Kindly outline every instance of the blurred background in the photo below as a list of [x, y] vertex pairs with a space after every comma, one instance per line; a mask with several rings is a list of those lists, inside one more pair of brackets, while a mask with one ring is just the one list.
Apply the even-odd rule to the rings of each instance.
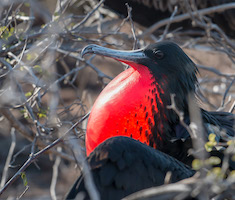
[[[198, 65], [199, 73], [198, 101], [201, 106], [209, 110], [220, 110], [233, 112], [235, 104], [234, 98], [235, 92], [234, 84], [235, 76], [235, 2], [231, 0], [147, 0], [94, 1], [90, 0], [2, 0], [0, 4], [0, 166], [1, 188], [3, 188], [7, 181], [18, 172], [18, 178], [4, 189], [0, 199], [32, 199], [36, 200], [61, 199], [78, 176], [81, 167], [84, 167], [85, 151], [84, 142], [87, 120], [87, 116], [95, 100], [104, 87], [117, 75], [128, 67], [108, 58], [93, 55], [85, 57], [85, 60], [80, 57], [80, 53], [83, 47], [92, 43], [116, 49], [128, 50], [142, 48], [149, 44], [165, 40], [173, 41], [180, 45], [193, 61]], [[52, 147], [44, 153], [37, 153], [48, 145]], [[58, 144], [54, 146], [53, 142], [61, 137]], [[71, 127], [77, 122], [79, 122], [76, 127]], [[22, 170], [18, 171], [22, 166]]]

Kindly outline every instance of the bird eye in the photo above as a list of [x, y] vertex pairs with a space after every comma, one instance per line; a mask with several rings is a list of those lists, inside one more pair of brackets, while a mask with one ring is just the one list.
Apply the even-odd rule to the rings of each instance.
[[164, 57], [164, 53], [160, 50], [157, 49], [153, 50], [153, 52], [157, 59], [162, 59]]

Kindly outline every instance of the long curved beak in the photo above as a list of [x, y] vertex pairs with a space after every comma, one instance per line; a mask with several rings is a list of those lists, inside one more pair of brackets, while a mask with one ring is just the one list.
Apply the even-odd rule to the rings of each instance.
[[124, 51], [111, 49], [93, 44], [92, 44], [83, 48], [82, 52], [81, 53], [81, 57], [82, 57], [87, 54], [94, 54], [101, 55], [107, 57], [113, 58], [120, 61], [125, 62], [133, 62], [138, 63], [142, 60], [146, 58], [146, 56], [143, 52], [143, 49], [128, 51]]

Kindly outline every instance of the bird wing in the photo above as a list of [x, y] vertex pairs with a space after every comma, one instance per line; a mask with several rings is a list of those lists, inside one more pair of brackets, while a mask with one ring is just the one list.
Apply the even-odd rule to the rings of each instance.
[[[120, 137], [114, 137], [107, 140], [97, 147], [90, 155], [87, 162], [90, 164], [93, 177], [98, 190], [100, 193], [102, 200], [109, 199], [120, 199], [134, 192], [150, 187], [163, 185], [167, 172], [171, 172], [171, 182], [175, 182], [192, 176], [195, 172], [191, 169], [182, 163], [170, 156], [154, 149], [142, 143], [131, 138], [118, 136]], [[84, 181], [82, 176], [80, 176], [70, 191], [66, 198], [67, 199], [72, 199], [80, 192], [85, 192], [86, 196], [85, 200], [90, 198], [84, 186]]]

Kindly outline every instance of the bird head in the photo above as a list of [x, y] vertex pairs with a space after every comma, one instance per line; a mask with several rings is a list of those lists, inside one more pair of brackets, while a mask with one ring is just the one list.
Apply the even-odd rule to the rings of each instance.
[[195, 91], [197, 67], [177, 44], [170, 42], [160, 42], [148, 46], [142, 49], [130, 51], [125, 51], [115, 50], [95, 45], [89, 45], [84, 48], [81, 53], [82, 57], [87, 54], [96, 54], [111, 58], [127, 64], [131, 67], [123, 72], [117, 77], [109, 83], [99, 96], [96, 101], [92, 109], [87, 128], [86, 141], [86, 145], [88, 154], [97, 146], [102, 142], [110, 137], [122, 135], [131, 137], [156, 148], [163, 146], [163, 139], [171, 137], [175, 133], [173, 125], [178, 123], [178, 115], [166, 107], [171, 104], [170, 94], [173, 93], [176, 95], [175, 101], [177, 108], [187, 114], [188, 107], [187, 100], [187, 93]]
[[84, 48], [81, 53], [82, 57], [87, 54], [95, 54], [104, 56], [112, 58], [127, 64], [137, 70], [146, 67], [157, 81], [161, 80], [162, 78], [167, 79], [168, 85], [171, 93], [179, 92], [179, 89], [187, 93], [195, 90], [195, 85], [197, 84], [197, 80], [196, 75], [198, 71], [196, 66], [194, 63], [184, 52], [178, 45], [172, 42], [165, 41], [149, 45], [142, 49], [129, 51], [125, 51], [115, 50], [100, 46], [96, 45], [89, 45]]

